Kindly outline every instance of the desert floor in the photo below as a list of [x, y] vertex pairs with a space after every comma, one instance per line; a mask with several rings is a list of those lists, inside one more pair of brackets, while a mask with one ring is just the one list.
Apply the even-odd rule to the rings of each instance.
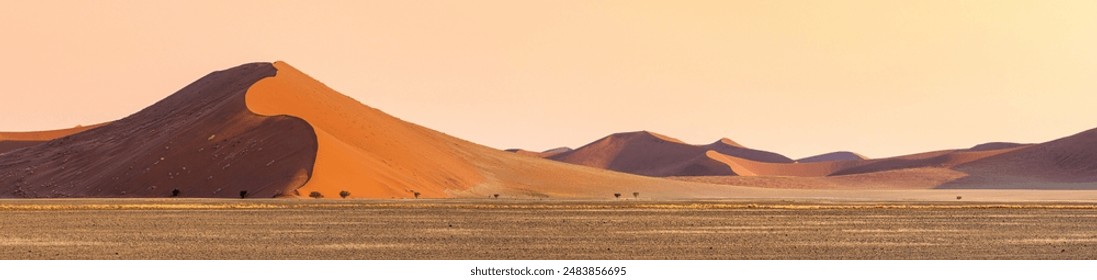
[[629, 200], [583, 201], [487, 200], [256, 200], [192, 199], [66, 199], [58, 200], [0, 200], [0, 258], [5, 259], [1097, 259], [1097, 203], [881, 202], [775, 201], [659, 201]]

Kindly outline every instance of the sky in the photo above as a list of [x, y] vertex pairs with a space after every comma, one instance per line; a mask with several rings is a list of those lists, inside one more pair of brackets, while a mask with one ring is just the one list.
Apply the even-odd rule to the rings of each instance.
[[400, 118], [490, 147], [542, 150], [563, 146], [578, 147], [614, 132], [649, 130], [701, 145], [726, 137], [750, 147], [777, 152], [796, 158], [843, 149], [875, 157], [971, 146], [989, 141], [1044, 142], [1097, 127], [1097, 1], [637, 1], [468, 1], [13, 1], [0, 12], [0, 131], [30, 131], [73, 127], [120, 119], [156, 102], [209, 72], [255, 61], [284, 60], [336, 90]]

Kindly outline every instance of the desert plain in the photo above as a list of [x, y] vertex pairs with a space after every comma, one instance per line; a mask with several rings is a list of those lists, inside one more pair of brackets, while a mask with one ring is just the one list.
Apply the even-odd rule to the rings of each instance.
[[341, 200], [265, 199], [249, 200], [201, 199], [55, 199], [49, 200], [0, 200], [0, 258], [7, 259], [661, 259], [1097, 259], [1097, 204], [1084, 202], [969, 202], [746, 200], [529, 200], [493, 199]]

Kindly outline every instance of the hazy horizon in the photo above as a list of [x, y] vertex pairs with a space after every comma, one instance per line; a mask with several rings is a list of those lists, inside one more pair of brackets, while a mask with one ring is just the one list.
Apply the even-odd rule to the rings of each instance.
[[284, 60], [340, 92], [397, 117], [477, 143], [501, 149], [518, 148], [538, 151], [563, 146], [575, 148], [615, 132], [648, 130], [700, 145], [726, 137], [748, 146], [797, 158], [843, 150], [878, 157], [969, 146], [991, 141], [1044, 142], [1097, 127], [1097, 116], [1088, 108], [1097, 101], [1097, 31], [1097, 1], [983, 1], [851, 1], [799, 2], [793, 1], [737, 2], [585, 1], [359, 2], [341, 3], [244, 1], [148, 2], [100, 2], [16, 2], [0, 13], [0, 35], [8, 39], [0, 54], [7, 67], [0, 68], [0, 131], [48, 130], [117, 120], [148, 106], [208, 73], [249, 62]]

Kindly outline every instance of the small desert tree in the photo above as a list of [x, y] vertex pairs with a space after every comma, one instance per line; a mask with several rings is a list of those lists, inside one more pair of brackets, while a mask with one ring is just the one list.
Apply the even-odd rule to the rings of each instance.
[[239, 195], [242, 200], [248, 196], [248, 192], [247, 190], [243, 190], [239, 192]]
[[417, 200], [420, 197], [421, 193], [419, 192], [414, 192], [414, 196]]
[[178, 197], [181, 191], [177, 188], [171, 191], [171, 197]]
[[312, 191], [309, 195], [309, 197], [316, 199], [322, 198], [324, 197], [320, 192], [316, 191]]
[[635, 199], [638, 199], [638, 196], [641, 194], [638, 192], [634, 192], [633, 195]]
[[619, 199], [621, 197], [621, 193], [614, 193], [615, 198]]
[[501, 195], [499, 194], [494, 194], [494, 196], [493, 194], [494, 198], [499, 199], [497, 198]]
[[339, 194], [341, 198], [345, 199], [351, 195], [352, 194], [348, 191], [344, 190], [339, 193]]

